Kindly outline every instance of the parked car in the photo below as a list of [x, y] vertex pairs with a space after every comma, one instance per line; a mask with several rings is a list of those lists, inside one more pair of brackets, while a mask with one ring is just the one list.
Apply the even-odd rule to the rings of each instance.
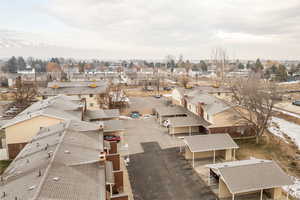
[[170, 87], [164, 87], [163, 89], [166, 91], [171, 91], [173, 89]]
[[154, 95], [154, 98], [161, 98], [161, 95]]
[[104, 138], [104, 140], [109, 141], [114, 141], [119, 142], [121, 140], [120, 136], [110, 135], [105, 135]]
[[132, 119], [133, 118], [138, 118], [142, 115], [137, 111], [132, 111], [130, 115]]
[[293, 105], [300, 106], [300, 100], [296, 100], [292, 102]]
[[154, 91], [154, 88], [150, 86], [147, 86], [146, 89], [148, 91]]
[[163, 122], [163, 126], [168, 128], [170, 124], [169, 120], [164, 120]]

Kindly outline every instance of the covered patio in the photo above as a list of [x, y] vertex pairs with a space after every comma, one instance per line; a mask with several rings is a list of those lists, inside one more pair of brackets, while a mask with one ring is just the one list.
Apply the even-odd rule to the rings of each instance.
[[282, 187], [291, 185], [294, 183], [291, 179], [274, 161], [268, 160], [254, 159], [246, 160], [229, 162], [207, 165], [210, 170], [209, 175], [209, 185], [212, 185], [212, 183], [216, 183], [218, 187], [218, 197], [221, 199], [239, 200], [244, 199], [258, 199], [256, 200], [270, 199], [275, 200], [288, 199], [288, 195], [283, 195], [282, 191]]
[[169, 118], [178, 117], [187, 117], [187, 110], [185, 108], [178, 106], [170, 106], [168, 107], [164, 107], [156, 108], [155, 111], [157, 119], [160, 125], [162, 125], [163, 121], [169, 119]]
[[210, 125], [210, 123], [199, 117], [194, 117], [188, 116], [190, 117], [177, 117], [169, 118], [170, 125], [169, 126], [169, 134], [174, 136], [176, 134], [187, 134], [191, 135], [194, 133], [207, 134], [208, 132], [207, 128], [206, 127]]
[[216, 161], [216, 157], [221, 158], [227, 161], [235, 160], [235, 151], [239, 148], [238, 146], [228, 134], [207, 134], [209, 135], [204, 135], [188, 136], [184, 137], [185, 147], [185, 158], [187, 159], [191, 159], [193, 167], [195, 166], [195, 159], [199, 159], [212, 158], [214, 164]]

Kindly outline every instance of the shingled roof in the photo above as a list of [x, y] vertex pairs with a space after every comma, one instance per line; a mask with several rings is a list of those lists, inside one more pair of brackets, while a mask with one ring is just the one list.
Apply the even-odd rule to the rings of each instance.
[[[5, 199], [30, 199], [40, 200], [51, 199], [63, 200], [78, 199], [94, 200], [105, 199], [106, 170], [104, 165], [99, 165], [99, 153], [103, 151], [103, 134], [91, 123], [91, 128], [79, 130], [77, 129], [81, 122], [72, 120], [65, 123], [60, 123], [53, 126], [41, 129], [37, 136], [35, 136], [31, 142], [27, 144], [3, 174], [0, 183], [1, 191], [5, 193]], [[109, 181], [114, 181], [110, 177]]]
[[108, 87], [108, 83], [105, 81], [81, 81], [83, 82], [77, 81], [73, 81], [71, 82], [52, 82], [48, 83], [48, 87], [46, 88], [40, 88], [39, 91], [41, 95], [48, 96], [52, 96], [61, 94], [70, 95], [78, 95], [97, 94], [105, 93]]
[[185, 141], [191, 152], [202, 152], [216, 150], [221, 150], [238, 148], [238, 146], [228, 134], [210, 134], [206, 135], [202, 135], [188, 136], [184, 137]]
[[273, 161], [267, 160], [248, 160], [244, 161], [236, 161], [227, 163], [211, 165], [209, 167], [218, 171], [217, 172], [221, 176], [228, 188], [232, 194], [247, 192], [255, 191], [259, 190], [285, 186], [294, 184], [289, 176]]
[[64, 95], [58, 95], [58, 96], [47, 98], [49, 99], [42, 100], [35, 103], [30, 106], [14, 118], [10, 120], [5, 121], [7, 122], [0, 128], [5, 128], [20, 122], [22, 122], [38, 116], [46, 116], [60, 119], [65, 120], [77, 120], [81, 119], [82, 112], [81, 110], [83, 105], [79, 102], [81, 101], [74, 100]]

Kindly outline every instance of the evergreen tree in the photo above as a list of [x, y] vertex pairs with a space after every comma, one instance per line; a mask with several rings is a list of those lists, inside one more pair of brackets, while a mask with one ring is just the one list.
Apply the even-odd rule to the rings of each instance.
[[16, 73], [18, 69], [18, 64], [17, 60], [14, 56], [7, 61], [7, 66], [8, 72], [12, 73]]
[[287, 81], [288, 76], [286, 68], [284, 65], [280, 64], [278, 68], [278, 72], [279, 80], [282, 81]]
[[18, 70], [22, 70], [26, 69], [26, 63], [23, 57], [18, 57], [17, 64], [18, 62]]
[[238, 64], [238, 69], [244, 69], [246, 67], [241, 63]]
[[255, 72], [262, 71], [264, 67], [263, 66], [259, 58], [256, 60], [256, 62], [254, 66], [255, 67], [254, 70]]
[[207, 72], [208, 68], [207, 64], [202, 60], [200, 62], [200, 67], [202, 71]]

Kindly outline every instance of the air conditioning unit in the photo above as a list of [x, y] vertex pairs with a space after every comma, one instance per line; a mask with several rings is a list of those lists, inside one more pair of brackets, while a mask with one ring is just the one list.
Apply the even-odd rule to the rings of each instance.
[[99, 159], [100, 163], [102, 164], [103, 162], [103, 165], [106, 160], [106, 154], [103, 150], [103, 152], [100, 152]]

